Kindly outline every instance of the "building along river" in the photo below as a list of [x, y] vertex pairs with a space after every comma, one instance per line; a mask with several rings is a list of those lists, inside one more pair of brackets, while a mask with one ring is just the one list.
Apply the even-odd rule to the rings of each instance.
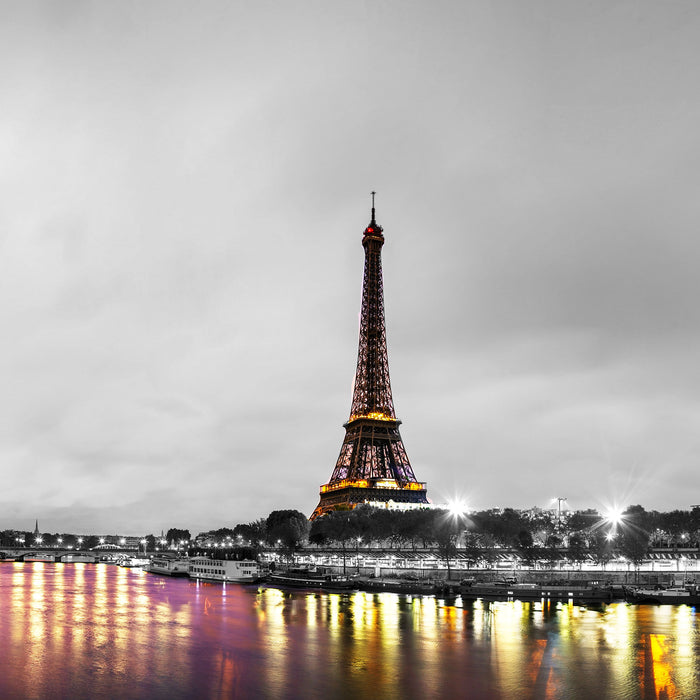
[[371, 698], [578, 699], [687, 699], [700, 697], [700, 618], [694, 607], [615, 604], [592, 608], [564, 604], [464, 601], [459, 597], [408, 596], [389, 593], [318, 593], [252, 586], [213, 584], [156, 576], [142, 571], [106, 565], [0, 562], [0, 698], [286, 698], [315, 699]]

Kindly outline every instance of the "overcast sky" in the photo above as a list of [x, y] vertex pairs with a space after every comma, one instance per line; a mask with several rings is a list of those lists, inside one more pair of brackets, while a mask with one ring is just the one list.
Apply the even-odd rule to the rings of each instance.
[[370, 218], [370, 190], [377, 190], [377, 218], [386, 233], [383, 258], [390, 368], [395, 405], [411, 466], [435, 503], [459, 496], [474, 508], [543, 506], [565, 496], [571, 509], [636, 504], [665, 511], [700, 503], [700, 5], [694, 0], [393, 1], [12, 2], [0, 0], [0, 527], [48, 531], [142, 534], [180, 526], [195, 532], [250, 521], [282, 507], [311, 513], [336, 462], [349, 412], [357, 348], [363, 262], [362, 233]]

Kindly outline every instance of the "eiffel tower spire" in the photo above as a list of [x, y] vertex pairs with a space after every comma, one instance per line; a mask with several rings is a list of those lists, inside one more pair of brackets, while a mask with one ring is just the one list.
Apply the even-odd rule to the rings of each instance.
[[376, 223], [374, 192], [372, 192], [372, 212], [370, 224], [364, 230], [362, 244], [365, 250], [364, 274], [358, 355], [350, 416], [345, 426], [346, 434], [336, 465], [329, 482], [321, 487], [320, 502], [311, 517], [313, 519], [340, 506], [354, 506], [361, 503], [376, 503], [427, 504], [426, 485], [416, 480], [398, 429], [401, 422], [396, 418], [390, 382], [385, 323], [381, 252], [384, 242], [383, 228]]

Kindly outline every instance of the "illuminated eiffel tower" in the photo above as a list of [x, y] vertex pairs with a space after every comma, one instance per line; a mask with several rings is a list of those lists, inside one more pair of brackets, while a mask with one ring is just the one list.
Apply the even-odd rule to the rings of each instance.
[[391, 507], [415, 507], [428, 502], [425, 484], [417, 481], [406, 453], [398, 428], [401, 422], [396, 419], [390, 384], [385, 325], [381, 256], [381, 250], [384, 243], [383, 229], [376, 223], [373, 191], [371, 221], [364, 232], [362, 243], [365, 250], [365, 258], [359, 348], [350, 418], [345, 425], [346, 433], [335, 468], [328, 483], [320, 487], [320, 502], [310, 518], [313, 519], [339, 507], [352, 507], [364, 503]]

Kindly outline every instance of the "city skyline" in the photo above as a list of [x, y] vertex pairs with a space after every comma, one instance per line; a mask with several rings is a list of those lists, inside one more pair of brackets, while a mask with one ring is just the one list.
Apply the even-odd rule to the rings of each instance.
[[458, 498], [473, 508], [545, 506], [563, 496], [573, 510], [639, 503], [652, 510], [687, 509], [697, 501], [700, 425], [699, 221], [696, 186], [700, 13], [694, 2], [485, 3], [286, 4], [190, 3], [98, 4], [77, 1], [3, 5], [0, 12], [0, 84], [6, 103], [0, 126], [0, 178], [5, 196], [0, 219], [0, 382], [0, 457], [3, 477], [0, 529], [28, 527], [38, 518], [48, 532], [156, 532], [175, 526], [198, 532], [263, 517], [281, 507], [310, 514], [336, 461], [351, 403], [362, 286], [362, 233], [368, 222], [372, 189], [386, 242], [382, 252], [389, 362], [396, 413], [412, 466], [436, 504]]

